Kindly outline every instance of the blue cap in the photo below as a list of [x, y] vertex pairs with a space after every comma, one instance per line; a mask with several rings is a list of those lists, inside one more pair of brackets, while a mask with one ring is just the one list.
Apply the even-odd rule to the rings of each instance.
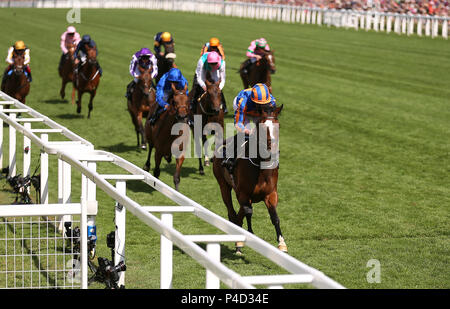
[[182, 75], [180, 70], [176, 68], [171, 68], [168, 73], [167, 80], [173, 82], [177, 82], [181, 80], [181, 77]]

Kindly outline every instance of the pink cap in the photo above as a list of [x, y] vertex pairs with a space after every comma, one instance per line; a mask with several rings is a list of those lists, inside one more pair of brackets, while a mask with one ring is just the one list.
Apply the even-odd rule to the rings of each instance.
[[216, 63], [216, 64], [213, 68], [217, 70], [218, 69], [219, 69], [221, 62], [221, 58], [219, 54], [217, 52], [213, 51], [213, 52], [208, 53], [207, 60], [208, 63]]
[[70, 25], [67, 29], [67, 32], [70, 33], [75, 33], [76, 31], [75, 27], [71, 26]]

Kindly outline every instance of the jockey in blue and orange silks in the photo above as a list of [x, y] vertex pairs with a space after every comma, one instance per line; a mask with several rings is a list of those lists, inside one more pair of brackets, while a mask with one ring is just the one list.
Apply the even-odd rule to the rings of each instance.
[[[162, 76], [158, 83], [156, 87], [156, 102], [158, 103], [158, 107], [150, 118], [150, 123], [153, 124], [155, 123], [161, 113], [165, 111], [169, 106], [169, 98], [173, 95], [172, 84], [178, 89], [182, 89], [187, 88], [188, 83], [186, 79], [178, 68], [172, 68], [166, 73]], [[188, 95], [188, 91], [186, 91], [186, 95]]]
[[[247, 113], [255, 111], [259, 108], [267, 106], [274, 108], [276, 107], [276, 101], [266, 85], [261, 83], [259, 83], [250, 88], [240, 91], [233, 101], [233, 108], [235, 112], [234, 121], [235, 126], [238, 132], [244, 133], [247, 138], [252, 132], [249, 123], [253, 118]], [[241, 150], [237, 148], [236, 144], [237, 135], [227, 141], [227, 148], [233, 141], [234, 152], [233, 157], [226, 157], [222, 164], [231, 172], [234, 167], [236, 155]]]
[[139, 66], [145, 69], [152, 68], [152, 72], [151, 76], [153, 80], [157, 76], [158, 72], [157, 60], [154, 54], [147, 48], [142, 48], [132, 56], [129, 68], [129, 72], [133, 79], [127, 86], [126, 98], [131, 99], [131, 95], [137, 82], [137, 80], [140, 75]]

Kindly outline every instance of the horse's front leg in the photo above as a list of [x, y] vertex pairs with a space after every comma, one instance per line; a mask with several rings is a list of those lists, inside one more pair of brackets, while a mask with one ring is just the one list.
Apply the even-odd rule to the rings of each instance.
[[173, 178], [176, 190], [179, 191], [180, 175], [181, 171], [181, 167], [183, 163], [185, 158], [184, 155], [179, 158], [176, 158], [176, 170], [174, 175]]
[[[147, 140], [145, 135], [143, 123], [142, 118], [142, 112], [141, 110], [138, 114], [137, 118], [139, 134], [141, 135], [141, 141], [140, 148], [144, 150], [146, 149]], [[139, 135], [138, 138], [139, 140]], [[138, 142], [139, 144], [139, 141]]]
[[92, 92], [90, 92], [90, 100], [88, 106], [89, 111], [88, 112], [88, 118], [90, 118], [91, 111], [93, 110], [93, 100], [96, 94], [96, 92], [94, 91]]
[[77, 113], [80, 114], [81, 112], [81, 104], [82, 94], [83, 94], [79, 89], [78, 92], [78, 98], [76, 102], [77, 106]]
[[279, 249], [284, 252], [287, 252], [287, 246], [283, 237], [280, 226], [280, 222], [276, 209], [278, 202], [278, 196], [277, 191], [274, 191], [266, 197], [264, 201], [268, 210], [272, 223], [274, 226], [276, 231], [276, 235]]
[[65, 90], [67, 82], [68, 81], [63, 78], [62, 81], [62, 85], [60, 91], [61, 100], [62, 99], [66, 98], [65, 97]]

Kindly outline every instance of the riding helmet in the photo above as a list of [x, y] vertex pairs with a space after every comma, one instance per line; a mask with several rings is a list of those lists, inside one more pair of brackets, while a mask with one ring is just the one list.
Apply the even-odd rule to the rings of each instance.
[[251, 100], [254, 102], [258, 104], [266, 104], [270, 102], [271, 100], [271, 96], [268, 87], [264, 84], [262, 83], [258, 83], [252, 87]]
[[163, 32], [161, 36], [162, 41], [165, 42], [170, 42], [172, 40], [172, 36], [171, 35], [169, 32]]
[[15, 42], [14, 47], [15, 50], [24, 50], [26, 48], [25, 44], [22, 40], [18, 40], [20, 41]]

